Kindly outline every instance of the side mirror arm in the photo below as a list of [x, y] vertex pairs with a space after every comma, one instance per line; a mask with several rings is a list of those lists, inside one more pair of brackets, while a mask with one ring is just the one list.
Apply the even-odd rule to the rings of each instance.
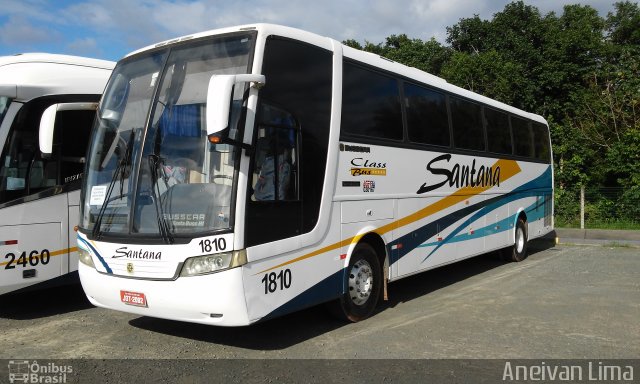
[[252, 87], [258, 89], [265, 85], [265, 75], [255, 74], [240, 74], [238, 75], [213, 75], [210, 79], [207, 94], [206, 123], [207, 123], [207, 135], [210, 136], [222, 132], [229, 127], [229, 118], [231, 107], [232, 95], [233, 89], [236, 84], [250, 82]]

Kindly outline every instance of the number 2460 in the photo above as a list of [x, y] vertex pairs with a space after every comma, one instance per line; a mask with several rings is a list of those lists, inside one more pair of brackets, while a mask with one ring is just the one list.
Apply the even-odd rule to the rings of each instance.
[[26, 251], [22, 252], [20, 256], [16, 259], [16, 255], [13, 253], [9, 253], [5, 255], [5, 259], [9, 259], [4, 269], [14, 269], [18, 265], [22, 265], [22, 267], [27, 267], [27, 264], [34, 267], [40, 263], [44, 265], [48, 264], [50, 260], [51, 255], [49, 250], [45, 249], [41, 251], [34, 250], [29, 252], [28, 257]]

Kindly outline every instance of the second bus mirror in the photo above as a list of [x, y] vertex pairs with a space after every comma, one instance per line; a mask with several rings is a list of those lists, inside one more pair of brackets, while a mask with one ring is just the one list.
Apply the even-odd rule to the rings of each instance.
[[91, 110], [96, 111], [98, 103], [85, 102], [87, 103], [68, 103], [54, 104], [48, 107], [44, 112], [41, 118], [39, 128], [39, 142], [40, 152], [44, 155], [50, 155], [53, 151], [53, 141], [56, 119], [57, 113], [62, 111], [81, 110]]
[[236, 84], [249, 82], [253, 83], [252, 86], [259, 88], [265, 84], [265, 76], [257, 74], [241, 74], [239, 75], [213, 75], [209, 82], [207, 97], [206, 117], [207, 131], [207, 135], [213, 135], [224, 132], [229, 126], [229, 119], [233, 97], [233, 89]]

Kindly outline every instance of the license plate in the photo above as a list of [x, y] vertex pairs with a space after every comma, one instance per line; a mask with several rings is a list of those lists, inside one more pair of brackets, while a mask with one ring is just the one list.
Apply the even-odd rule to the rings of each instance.
[[124, 291], [120, 291], [121, 300], [124, 304], [142, 307], [147, 307], [147, 303], [145, 295], [142, 293], [128, 291]]

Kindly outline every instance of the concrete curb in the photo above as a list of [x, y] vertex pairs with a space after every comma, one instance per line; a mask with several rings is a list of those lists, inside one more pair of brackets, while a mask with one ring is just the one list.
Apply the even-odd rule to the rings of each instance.
[[611, 230], [589, 229], [556, 228], [557, 237], [564, 238], [562, 237], [577, 239], [589, 239], [612, 240], [623, 240], [640, 241], [640, 230]]
[[555, 230], [559, 243], [602, 245], [619, 245], [640, 246], [640, 230], [614, 230], [586, 229], [556, 228]]

